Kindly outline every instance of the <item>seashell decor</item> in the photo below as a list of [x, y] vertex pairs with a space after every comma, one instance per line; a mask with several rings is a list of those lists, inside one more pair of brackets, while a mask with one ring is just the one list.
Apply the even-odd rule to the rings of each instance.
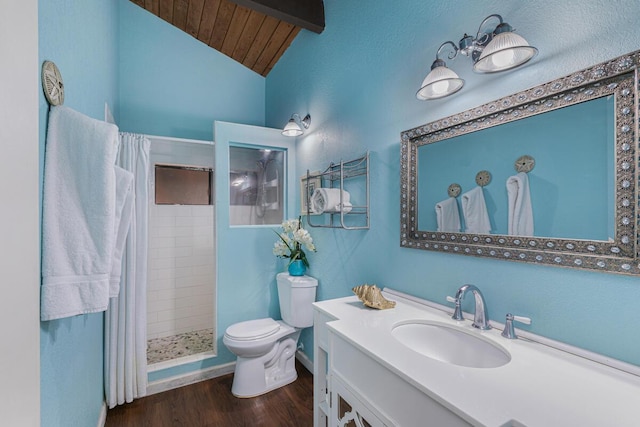
[[375, 284], [373, 285], [365, 284], [353, 287], [352, 290], [364, 304], [366, 306], [377, 309], [387, 309], [395, 307], [396, 303], [397, 302], [388, 300], [381, 295], [381, 290]]

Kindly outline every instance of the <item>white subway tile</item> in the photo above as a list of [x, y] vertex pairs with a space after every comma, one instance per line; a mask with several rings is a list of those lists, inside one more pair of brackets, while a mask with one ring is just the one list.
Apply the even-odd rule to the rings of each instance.
[[199, 265], [193, 267], [193, 275], [196, 276], [210, 276], [213, 272], [213, 265]]
[[[153, 302], [151, 305], [153, 309], [154, 312], [157, 312], [167, 310], [174, 310], [175, 308], [175, 301], [173, 300], [160, 300]], [[149, 302], [147, 305], [150, 306]]]
[[152, 248], [162, 248], [173, 247], [177, 246], [176, 243], [176, 238], [174, 237], [150, 237], [149, 240], [149, 247]]
[[193, 267], [189, 266], [185, 267], [176, 267], [175, 270], [175, 277], [177, 278], [190, 277], [193, 275]]
[[173, 321], [178, 318], [177, 313], [178, 315], [178, 311], [172, 309], [170, 310], [165, 310], [157, 312], [157, 317], [159, 322], [162, 322]]
[[152, 269], [148, 272], [153, 273], [155, 273], [158, 280], [166, 279], [175, 279], [176, 275], [176, 270], [178, 270], [174, 267], [170, 266], [166, 268], [158, 268]]
[[176, 224], [176, 220], [174, 216], [150, 216], [149, 221], [149, 228], [153, 228], [174, 227]]
[[176, 323], [173, 321], [166, 321], [164, 322], [160, 322], [148, 324], [148, 333], [154, 334], [158, 334], [160, 336], [168, 336], [173, 335], [173, 331], [175, 331]]
[[193, 330], [198, 330], [203, 328], [212, 327], [213, 325], [213, 319], [206, 316], [197, 316], [181, 319], [176, 319], [175, 324], [177, 329], [186, 328], [190, 328]]
[[192, 214], [192, 206], [186, 205], [175, 205], [174, 208], [174, 214], [176, 217], [183, 216], [191, 216]]

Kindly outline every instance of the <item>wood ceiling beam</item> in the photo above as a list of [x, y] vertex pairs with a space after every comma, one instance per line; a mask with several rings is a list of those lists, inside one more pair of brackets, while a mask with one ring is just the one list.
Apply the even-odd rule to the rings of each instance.
[[229, 0], [234, 3], [286, 22], [309, 30], [319, 34], [324, 30], [325, 25], [325, 21], [323, 0]]

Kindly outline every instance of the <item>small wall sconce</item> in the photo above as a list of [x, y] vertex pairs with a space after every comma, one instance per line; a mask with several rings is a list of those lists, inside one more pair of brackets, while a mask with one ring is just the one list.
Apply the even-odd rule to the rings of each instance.
[[[430, 73], [425, 77], [420, 89], [416, 94], [418, 100], [430, 100], [445, 97], [457, 92], [463, 87], [464, 81], [453, 71], [446, 67], [445, 61], [439, 57], [441, 52], [446, 46], [452, 46], [452, 51], [447, 58], [453, 60], [460, 53], [466, 56], [470, 56], [473, 61], [473, 70], [478, 73], [491, 73], [503, 71], [522, 65], [537, 55], [538, 51], [535, 47], [529, 45], [524, 38], [514, 33], [513, 29], [509, 24], [505, 23], [500, 15], [494, 14], [484, 19], [480, 25], [475, 38], [465, 34], [457, 46], [451, 41], [444, 42], [438, 49], [435, 60], [432, 65]], [[483, 27], [492, 18], [498, 18], [499, 24], [489, 31], [483, 31]]]
[[310, 115], [308, 113], [302, 120], [298, 114], [294, 113], [282, 131], [282, 135], [295, 137], [304, 134], [304, 129], [308, 129], [310, 125], [311, 119]]

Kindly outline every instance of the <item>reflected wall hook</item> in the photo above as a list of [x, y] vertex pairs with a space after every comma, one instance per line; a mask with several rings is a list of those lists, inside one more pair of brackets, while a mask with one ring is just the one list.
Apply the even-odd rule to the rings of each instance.
[[461, 187], [460, 185], [456, 183], [451, 183], [453, 184], [450, 184], [447, 190], [447, 192], [449, 196], [454, 198], [458, 197], [461, 192]]
[[527, 155], [523, 155], [516, 160], [514, 164], [514, 167], [517, 172], [527, 173], [534, 169], [535, 165], [535, 159], [531, 156]]
[[482, 170], [477, 173], [475, 179], [476, 183], [481, 187], [483, 187], [487, 185], [491, 182], [491, 176], [490, 172], [486, 170]]

